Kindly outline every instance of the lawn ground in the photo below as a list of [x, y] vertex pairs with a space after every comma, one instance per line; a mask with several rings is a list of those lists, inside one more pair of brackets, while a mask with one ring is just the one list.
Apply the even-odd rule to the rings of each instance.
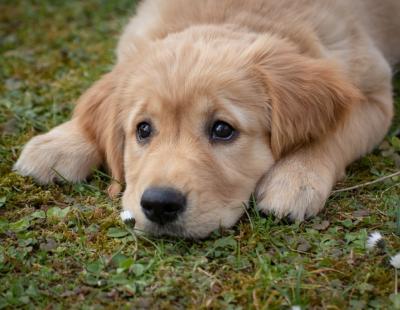
[[[393, 254], [400, 249], [399, 226], [396, 222], [396, 213], [400, 205], [400, 178], [391, 178], [373, 185], [332, 195], [320, 216], [303, 224], [289, 224], [262, 217], [252, 210], [232, 230], [215, 233], [206, 241], [194, 242], [176, 239], [160, 239], [134, 236], [119, 219], [120, 203], [109, 199], [105, 193], [108, 177], [97, 171], [89, 183], [41, 186], [10, 171], [24, 143], [30, 138], [68, 119], [78, 96], [103, 73], [110, 69], [114, 59], [113, 49], [122, 27], [134, 9], [134, 1], [78, 0], [1, 0], [0, 5], [0, 308], [98, 308], [102, 307], [151, 308], [279, 309], [298, 304], [306, 309], [379, 309], [400, 308], [400, 297], [394, 294], [395, 277], [386, 252], [366, 251], [365, 242], [369, 232], [378, 230], [384, 235], [388, 251]], [[400, 117], [398, 112], [391, 130], [384, 143], [372, 153], [349, 167], [346, 179], [337, 186], [343, 188], [371, 181], [399, 170], [400, 133]], [[400, 113], [400, 81], [398, 77], [396, 104]]]

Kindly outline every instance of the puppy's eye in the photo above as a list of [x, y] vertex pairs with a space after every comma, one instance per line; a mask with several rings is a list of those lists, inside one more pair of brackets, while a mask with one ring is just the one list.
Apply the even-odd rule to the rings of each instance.
[[142, 122], [137, 125], [137, 129], [136, 133], [137, 135], [137, 139], [139, 142], [143, 142], [151, 136], [152, 132], [152, 128], [150, 124], [146, 122]]
[[216, 121], [213, 125], [211, 133], [211, 140], [216, 141], [227, 141], [231, 140], [234, 136], [235, 135], [235, 131], [233, 127], [229, 124], [225, 122], [221, 121]]

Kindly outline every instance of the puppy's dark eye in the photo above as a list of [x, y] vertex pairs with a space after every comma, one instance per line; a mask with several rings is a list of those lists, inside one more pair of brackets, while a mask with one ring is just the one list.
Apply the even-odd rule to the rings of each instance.
[[235, 135], [235, 131], [233, 127], [229, 124], [225, 122], [221, 121], [216, 121], [213, 125], [211, 132], [211, 140], [216, 141], [228, 141], [232, 139]]
[[139, 142], [143, 142], [151, 136], [152, 132], [152, 128], [150, 124], [146, 122], [142, 122], [137, 125], [137, 129], [136, 133], [137, 135], [137, 139]]

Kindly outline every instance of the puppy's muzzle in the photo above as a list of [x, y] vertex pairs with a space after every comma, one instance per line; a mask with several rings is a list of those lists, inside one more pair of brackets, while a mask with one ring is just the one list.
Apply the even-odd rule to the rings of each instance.
[[178, 215], [184, 211], [186, 207], [186, 198], [181, 192], [177, 190], [172, 188], [156, 187], [150, 187], [144, 191], [141, 200], [141, 204], [143, 211], [145, 215], [149, 220], [158, 224], [163, 225], [172, 222], [177, 219]]

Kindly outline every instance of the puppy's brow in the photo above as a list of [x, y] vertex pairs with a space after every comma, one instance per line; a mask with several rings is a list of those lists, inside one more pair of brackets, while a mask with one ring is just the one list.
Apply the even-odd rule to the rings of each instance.
[[227, 100], [223, 102], [223, 104], [224, 108], [222, 113], [223, 113], [234, 123], [233, 125], [244, 127], [246, 127], [248, 121], [247, 117], [247, 113], [237, 105], [233, 104]]

